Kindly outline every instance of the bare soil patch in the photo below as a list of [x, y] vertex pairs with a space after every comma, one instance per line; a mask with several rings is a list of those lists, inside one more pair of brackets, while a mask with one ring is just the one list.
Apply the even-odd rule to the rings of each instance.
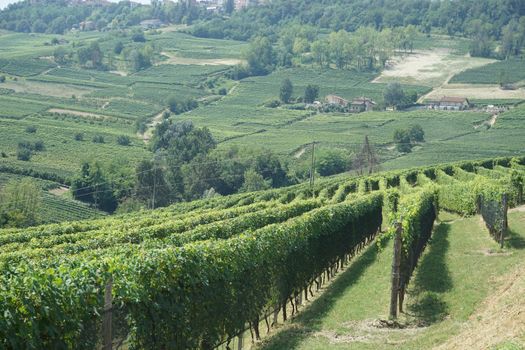
[[49, 83], [30, 81], [20, 79], [17, 81], [9, 81], [1, 85], [4, 88], [11, 89], [18, 93], [39, 94], [37, 95], [50, 96], [64, 98], [69, 98], [73, 95], [80, 97], [95, 91], [93, 88], [86, 88], [77, 86]]
[[57, 188], [49, 190], [48, 192], [52, 194], [57, 196], [61, 196], [68, 192], [70, 188], [62, 186]]
[[440, 86], [448, 81], [451, 77], [460, 72], [467, 69], [482, 66], [496, 61], [495, 60], [456, 55], [449, 49], [441, 48], [441, 49], [417, 51], [411, 54], [396, 57], [393, 61], [389, 68], [385, 69], [380, 76], [373, 81], [381, 83], [392, 81], [398, 81], [406, 83], [421, 84], [435, 87]]
[[217, 59], [201, 59], [181, 57], [175, 55], [175, 54], [167, 52], [162, 52], [162, 56], [163, 55], [169, 58], [168, 59], [159, 63], [159, 64], [190, 65], [205, 65], [218, 66], [222, 65], [231, 66], [240, 64], [244, 62], [243, 60], [231, 58]]

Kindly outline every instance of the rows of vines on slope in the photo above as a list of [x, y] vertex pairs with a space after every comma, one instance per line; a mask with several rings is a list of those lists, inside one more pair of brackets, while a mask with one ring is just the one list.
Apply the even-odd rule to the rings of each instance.
[[[159, 225], [141, 228], [136, 230], [120, 231], [112, 231], [110, 235], [105, 229], [86, 236], [84, 232], [42, 238], [38, 240], [32, 240], [26, 243], [11, 244], [0, 248], [0, 261], [5, 264], [24, 259], [59, 255], [63, 256], [77, 254], [87, 251], [96, 250], [101, 253], [105, 250], [121, 245], [140, 245], [145, 248], [172, 246], [179, 246], [193, 241], [209, 239], [225, 239], [239, 233], [257, 229], [270, 224], [282, 222], [321, 206], [321, 202], [314, 200], [296, 202], [288, 205], [281, 205], [247, 213], [240, 212], [236, 217], [195, 226], [167, 225]], [[186, 230], [180, 230], [182, 226]]]
[[[218, 342], [228, 335], [234, 335], [244, 327], [245, 322], [254, 321], [267, 307], [272, 307], [300, 291], [319, 273], [365, 238], [376, 233], [381, 224], [381, 194], [375, 194], [353, 202], [323, 207], [281, 224], [276, 224], [224, 240], [212, 240], [188, 244], [182, 247], [167, 247], [160, 249], [135, 250], [125, 247], [112, 249], [111, 257], [95, 259], [84, 256], [67, 259], [60, 257], [51, 262], [26, 261], [14, 266], [5, 266], [0, 278], [3, 286], [10, 286], [0, 290], [0, 307], [6, 316], [0, 320], [0, 340], [3, 347], [22, 348], [93, 348], [94, 344], [89, 338], [97, 326], [98, 315], [94, 311], [101, 306], [104, 282], [113, 275], [115, 300], [126, 311], [132, 332], [132, 342], [142, 348], [190, 348]], [[35, 291], [34, 297], [26, 297], [29, 290]]]

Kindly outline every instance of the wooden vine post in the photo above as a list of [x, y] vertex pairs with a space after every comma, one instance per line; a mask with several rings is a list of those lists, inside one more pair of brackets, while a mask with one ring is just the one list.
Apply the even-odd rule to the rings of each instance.
[[103, 350], [112, 350], [112, 279], [111, 277], [106, 286], [105, 291], [105, 298], [103, 318], [103, 329], [102, 327], [103, 335]]
[[502, 249], [504, 246], [504, 240], [508, 227], [508, 220], [507, 216], [508, 208], [508, 198], [506, 193], [505, 192], [502, 196], [502, 201], [503, 219], [503, 223], [501, 232], [500, 237], [500, 245]]
[[402, 231], [402, 224], [398, 221], [395, 225], [396, 230], [395, 234], [394, 243], [394, 250], [392, 266], [392, 282], [391, 289], [390, 312], [390, 319], [397, 319], [398, 300], [400, 284], [400, 269], [401, 261], [402, 237], [401, 239]]

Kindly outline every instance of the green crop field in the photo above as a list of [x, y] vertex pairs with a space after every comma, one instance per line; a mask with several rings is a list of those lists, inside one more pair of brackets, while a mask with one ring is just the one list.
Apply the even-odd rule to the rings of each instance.
[[501, 61], [477, 68], [470, 69], [460, 73], [453, 77], [449, 82], [453, 83], [488, 84], [517, 83], [525, 80], [525, 60], [521, 59], [508, 59], [510, 60]]
[[[74, 51], [96, 40], [104, 50], [112, 50], [116, 42], [123, 41], [125, 51], [140, 47], [125, 34], [113, 36], [107, 33], [83, 32], [62, 35], [24, 34], [2, 34], [0, 38], [5, 54], [0, 61], [0, 72], [7, 75], [7, 81], [0, 88], [0, 130], [4, 136], [0, 141], [0, 150], [7, 156], [0, 159], [0, 164], [50, 172], [69, 178], [78, 172], [81, 163], [87, 159], [107, 163], [116, 158], [132, 167], [139, 161], [153, 156], [135, 129], [135, 120], [150, 120], [167, 108], [167, 101], [171, 98], [199, 100], [199, 107], [187, 113], [171, 117], [173, 121], [190, 120], [198, 127], [208, 127], [222, 150], [236, 145], [241, 148], [265, 148], [274, 151], [292, 166], [308, 160], [311, 155], [309, 144], [315, 140], [320, 153], [335, 149], [342, 150], [351, 157], [358, 149], [367, 135], [374, 146], [385, 170], [439, 163], [446, 161], [517, 154], [524, 150], [520, 138], [524, 135], [521, 107], [502, 114], [492, 128], [478, 127], [491, 116], [481, 111], [461, 113], [418, 110], [407, 112], [370, 112], [359, 114], [319, 113], [294, 105], [275, 108], [264, 107], [268, 101], [277, 100], [282, 79], [289, 78], [294, 86], [293, 97], [302, 97], [307, 84], [319, 85], [321, 102], [327, 94], [335, 94], [348, 99], [365, 96], [381, 104], [386, 84], [372, 82], [380, 73], [315, 67], [308, 65], [291, 68], [281, 68], [266, 76], [249, 77], [235, 82], [224, 75], [229, 65], [203, 65], [209, 60], [239, 60], [249, 44], [240, 41], [197, 38], [181, 32], [167, 31], [146, 33], [147, 42], [156, 48], [153, 66], [138, 72], [127, 71], [128, 67], [118, 57], [116, 65], [121, 71], [116, 72], [82, 68], [76, 65], [56, 66], [50, 56], [57, 47]], [[408, 154], [398, 153], [393, 142], [394, 130], [409, 127], [414, 124], [421, 125], [425, 133], [425, 142], [418, 145]], [[464, 47], [464, 40], [435, 36], [429, 38], [420, 36], [415, 43], [416, 49], [445, 48], [460, 52]], [[43, 141], [46, 150], [34, 153], [30, 161], [17, 160], [16, 152], [18, 141]], [[403, 85], [406, 94], [422, 95], [430, 91], [430, 86]], [[116, 145], [118, 135], [128, 135], [132, 140], [132, 146]], [[104, 136], [105, 143], [92, 143], [94, 136]], [[24, 130], [29, 126], [36, 126], [37, 134], [29, 134]], [[84, 141], [74, 141], [76, 133], [84, 134]], [[219, 96], [219, 89], [227, 89], [227, 96]], [[49, 44], [54, 37], [61, 40], [57, 45]], [[29, 44], [35, 47], [34, 53], [26, 49]]]

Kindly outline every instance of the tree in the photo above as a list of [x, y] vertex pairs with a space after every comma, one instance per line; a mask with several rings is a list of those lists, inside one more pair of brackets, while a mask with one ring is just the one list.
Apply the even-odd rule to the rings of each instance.
[[343, 155], [341, 151], [331, 150], [321, 155], [316, 163], [316, 169], [318, 173], [322, 176], [328, 176], [344, 172], [349, 169], [349, 160]]
[[396, 82], [392, 83], [389, 83], [386, 87], [383, 94], [384, 96], [384, 101], [387, 106], [392, 106], [396, 107], [401, 106], [405, 97], [405, 94], [402, 87], [400, 83]]
[[57, 64], [61, 64], [62, 65], [67, 63], [67, 52], [63, 47], [59, 47], [55, 49], [53, 54], [54, 60]]
[[165, 168], [158, 158], [152, 161], [148, 160], [144, 160], [139, 163], [136, 168], [135, 193], [136, 198], [142, 202], [147, 203], [147, 207], [152, 209], [165, 206], [170, 204], [172, 197], [170, 191], [170, 187], [166, 179]]
[[230, 16], [233, 13], [235, 6], [234, 0], [226, 0], [224, 3], [224, 9], [225, 13], [229, 14]]
[[124, 44], [120, 41], [118, 41], [115, 45], [113, 50], [116, 55], [117, 53], [117, 55], [121, 54], [121, 53], [124, 48]]
[[312, 55], [314, 59], [314, 60], [320, 67], [328, 66], [330, 62], [330, 50], [328, 44], [325, 40], [317, 40], [312, 43], [311, 48]]
[[420, 124], [416, 124], [411, 127], [409, 131], [410, 140], [413, 142], [424, 142], [424, 136], [425, 134], [423, 129]]
[[309, 84], [305, 89], [304, 98], [304, 102], [307, 103], [312, 103], [317, 100], [317, 99], [319, 96], [319, 87], [320, 86], [316, 85]]
[[124, 146], [129, 146], [131, 144], [131, 140], [129, 136], [125, 135], [119, 135], [117, 138], [117, 144]]
[[32, 152], [30, 148], [20, 143], [18, 144], [17, 153], [17, 159], [23, 161], [28, 161], [31, 159], [32, 153]]
[[410, 132], [407, 130], [403, 130], [399, 129], [394, 132], [394, 134], [393, 139], [397, 149], [400, 152], [407, 153], [411, 152], [412, 148], [411, 138], [410, 137]]
[[42, 199], [42, 190], [34, 180], [26, 178], [20, 181], [10, 180], [0, 191], [0, 227], [24, 227], [34, 225], [38, 223]]
[[276, 60], [274, 51], [271, 43], [268, 38], [264, 37], [257, 37], [253, 40], [252, 40], [245, 56], [248, 63], [248, 68], [251, 74], [256, 75], [264, 75], [268, 73], [273, 70]]
[[133, 42], [146, 42], [146, 39], [144, 33], [142, 31], [138, 31], [134, 33], [133, 33], [131, 38]]
[[363, 175], [365, 169], [368, 169], [368, 174], [371, 174], [377, 170], [379, 162], [377, 158], [376, 152], [374, 148], [369, 141], [368, 136], [365, 136], [364, 142], [360, 150], [355, 157], [353, 162], [353, 166], [356, 170], [359, 175]]
[[287, 78], [282, 81], [280, 89], [280, 100], [284, 103], [288, 103], [290, 100], [292, 96], [293, 92], [293, 85], [290, 79], [288, 78]]
[[248, 169], [244, 174], [244, 182], [240, 190], [242, 192], [251, 192], [256, 191], [265, 190], [271, 187], [270, 181], [264, 179], [262, 175], [252, 169]]
[[151, 66], [151, 61], [149, 57], [140, 50], [132, 50], [129, 55], [129, 60], [130, 60], [133, 71], [137, 72], [141, 70], [145, 69]]
[[4, 83], [6, 80], [6, 79], [5, 75], [0, 75], [0, 83]]
[[74, 198], [94, 205], [98, 208], [107, 212], [113, 212], [117, 207], [117, 200], [113, 192], [113, 190], [105, 175], [101, 166], [98, 162], [84, 162], [81, 167], [80, 174], [73, 179], [72, 182], [71, 188]]

